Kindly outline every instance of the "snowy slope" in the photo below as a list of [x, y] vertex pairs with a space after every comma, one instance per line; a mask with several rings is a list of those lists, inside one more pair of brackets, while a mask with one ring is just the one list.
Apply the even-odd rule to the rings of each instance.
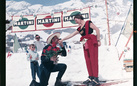
[[[120, 61], [117, 59], [119, 58], [117, 48], [112, 45], [113, 46], [103, 46], [99, 47], [99, 79], [102, 80], [113, 80], [126, 79], [130, 81], [125, 83], [127, 84], [118, 85], [121, 86], [133, 86], [133, 82], [132, 84], [133, 78], [133, 72], [127, 72], [124, 70], [123, 69], [123, 64], [122, 60]], [[63, 63], [67, 64], [67, 69], [62, 79], [64, 81], [82, 81], [86, 80], [88, 75], [85, 62], [84, 55], [83, 51], [82, 44], [74, 44], [73, 41], [78, 41], [80, 37], [80, 35], [77, 35], [77, 36], [73, 38], [66, 41], [68, 45], [70, 45], [72, 48], [70, 52], [67, 52], [68, 55], [65, 57], [61, 57], [60, 55], [59, 62], [59, 63]], [[6, 86], [11, 86], [11, 83], [16, 86], [27, 86], [30, 84], [31, 78], [30, 65], [29, 61], [27, 61], [26, 57], [26, 53], [21, 50], [17, 53], [14, 53], [10, 58], [6, 58]], [[49, 86], [53, 86], [57, 75], [57, 73], [52, 73], [49, 82]], [[49, 34], [38, 32], [37, 31], [32, 33], [33, 34], [40, 34], [40, 35], [43, 39], [43, 40], [47, 38]], [[61, 34], [61, 38], [69, 34], [64, 32]], [[18, 38], [22, 33], [17, 33]], [[33, 42], [34, 41], [29, 41], [29, 43]], [[36, 80], [39, 82], [39, 81], [37, 78]], [[24, 34], [23, 34], [24, 36], [26, 35]], [[38, 53], [41, 54], [41, 52]], [[27, 32], [26, 34], [28, 34]], [[123, 38], [122, 36], [121, 38]], [[115, 86], [114, 84], [113, 86]], [[68, 51], [68, 48], [67, 49]], [[7, 56], [7, 53], [6, 54]]]
[[[118, 60], [121, 53], [124, 49], [124, 47], [128, 39], [122, 35], [121, 34], [120, 40], [117, 46], [118, 47], [114, 47], [116, 42], [123, 24], [123, 22], [120, 22], [110, 21], [110, 28], [111, 46], [108, 46], [108, 42], [106, 14], [105, 2], [102, 0], [93, 0], [93, 2], [89, 2], [85, 4], [79, 0], [72, 0], [52, 6], [44, 6], [39, 4], [33, 5], [24, 1], [19, 2], [13, 1], [6, 1], [6, 19], [11, 20], [10, 16], [15, 15], [24, 15], [39, 14], [55, 12], [63, 10], [68, 10], [90, 6], [91, 6], [91, 19], [96, 26], [100, 29], [102, 46], [99, 47], [99, 79], [102, 80], [124, 79], [128, 79], [129, 81], [125, 83], [116, 85], [112, 85], [115, 86], [133, 86], [133, 72], [126, 72], [123, 68], [123, 56], [120, 61]], [[66, 57], [60, 57], [59, 60], [60, 63], [66, 63], [68, 67], [63, 77], [64, 82], [65, 81], [82, 81], [86, 80], [88, 75], [85, 62], [83, 51], [82, 44], [76, 44], [74, 43], [79, 42], [80, 35], [78, 35], [68, 40], [66, 40], [67, 44], [71, 46], [72, 48], [71, 50]], [[31, 80], [30, 64], [27, 60], [25, 51], [19, 50], [18, 53], [14, 53], [10, 58], [6, 58], [6, 86], [18, 86], [27, 86], [30, 84]], [[128, 10], [131, 3], [132, 2], [130, 2], [126, 0], [109, 0], [108, 3], [109, 3], [108, 7], [109, 19], [112, 20], [125, 21], [126, 15]], [[69, 34], [76, 30], [76, 27], [72, 28], [67, 28], [52, 30], [44, 31], [24, 32], [20, 32], [16, 33], [18, 38], [22, 39], [28, 35], [36, 36], [35, 35], [35, 34], [39, 34], [40, 35], [42, 39], [40, 40], [45, 41], [46, 41], [47, 37], [51, 34], [55, 32], [61, 32], [61, 38], [68, 35]], [[12, 37], [16, 34], [14, 33], [10, 33], [12, 32], [8, 31], [6, 33], [6, 42], [13, 42], [13, 38]], [[126, 55], [127, 59], [130, 55], [131, 57], [129, 58], [133, 58], [133, 41], [129, 41], [131, 42], [127, 45], [131, 47], [130, 48], [130, 49]], [[53, 86], [54, 84], [57, 73], [52, 73], [52, 74], [49, 81], [49, 86]], [[26, 40], [30, 38], [26, 38], [22, 43], [24, 43], [28, 44], [33, 43], [34, 39], [29, 40]], [[11, 47], [12, 50], [12, 46], [8, 46], [6, 43], [6, 47]], [[121, 14], [117, 15], [117, 13], [118, 12]], [[38, 53], [41, 55], [41, 52]], [[39, 82], [38, 78], [37, 81]]]
[[[80, 1], [82, 0], [72, 0], [62, 3], [52, 6], [43, 6], [39, 4], [33, 5], [31, 5], [31, 4], [24, 1], [17, 2], [15, 1], [6, 1], [6, 19], [10, 20], [11, 18], [11, 16], [16, 15], [25, 15], [40, 14], [47, 13], [56, 12], [60, 11], [65, 10], [77, 9], [89, 6], [92, 6], [94, 8], [96, 6], [104, 10], [104, 12], [101, 12], [101, 14], [104, 13], [102, 14], [106, 13], [105, 10], [106, 9], [105, 6], [105, 2], [103, 0], [99, 0], [95, 2], [96, 1], [92, 2], [89, 2], [85, 4], [82, 2]], [[124, 4], [122, 1], [123, 1], [123, 0], [119, 0], [122, 3], [119, 3], [119, 2], [115, 0], [108, 1], [109, 5], [108, 5], [110, 9], [108, 10], [110, 10], [109, 13], [111, 15], [111, 13], [117, 14], [116, 13], [116, 11], [120, 11], [120, 12], [124, 14], [120, 14], [121, 16], [121, 17], [123, 17], [122, 15], [125, 14], [126, 13], [128, 9], [126, 9], [128, 6], [129, 5], [132, 3], [130, 2], [126, 0], [125, 0], [124, 1]], [[100, 14], [99, 12], [98, 14]], [[110, 17], [112, 16], [110, 16], [108, 16]]]
[[[125, 70], [123, 70], [121, 62], [118, 59], [117, 51], [116, 51], [115, 47], [111, 46], [103, 46], [99, 48], [99, 79], [102, 80], [115, 80], [119, 79], [123, 80], [125, 79], [130, 80], [129, 82], [123, 85], [118, 85], [121, 86], [133, 86], [133, 82], [132, 84], [133, 78], [133, 72], [125, 72]], [[6, 59], [6, 86], [11, 86], [11, 84], [17, 86], [27, 86], [30, 84], [31, 78], [30, 65], [29, 61], [27, 61], [26, 57], [26, 53], [19, 52], [21, 53], [14, 53], [11, 57]], [[88, 75], [85, 62], [82, 46], [81, 44], [78, 44], [77, 47], [74, 48], [72, 44], [71, 46], [73, 47], [66, 57], [60, 57], [59, 59], [59, 63], [63, 63], [67, 64], [67, 69], [62, 79], [64, 81], [82, 81], [86, 80]], [[57, 71], [56, 73], [52, 73], [49, 82], [49, 86], [53, 86], [57, 75]], [[37, 78], [36, 80], [39, 82], [39, 81]], [[40, 51], [39, 53], [41, 53]]]

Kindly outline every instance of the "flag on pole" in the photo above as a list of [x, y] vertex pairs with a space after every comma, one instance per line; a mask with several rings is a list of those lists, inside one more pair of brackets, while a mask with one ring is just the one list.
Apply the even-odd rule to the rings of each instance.
[[[131, 33], [132, 33], [133, 29], [133, 14], [131, 9], [129, 13], [130, 14], [128, 14], [125, 27], [122, 34], [126, 37], [129, 38]], [[133, 38], [132, 39], [133, 41]]]
[[17, 35], [15, 34], [13, 46], [13, 52], [17, 52], [20, 47], [21, 49], [21, 47], [18, 41]]
[[[126, 24], [122, 34], [126, 37], [128, 38], [127, 42], [125, 46], [126, 47], [127, 47], [127, 46], [129, 42], [129, 41], [133, 42], [133, 13], [131, 9], [130, 9], [129, 13], [127, 17]], [[119, 60], [120, 60], [124, 52], [123, 50], [119, 58]], [[128, 49], [126, 49], [126, 50], [127, 50]]]
[[[115, 46], [117, 46], [117, 44], [121, 35], [122, 34], [126, 36], [128, 38], [125, 34], [128, 34], [124, 32], [126, 31], [128, 31], [129, 34], [127, 35], [130, 36], [130, 32], [131, 33], [133, 28], [131, 28], [133, 25], [133, 16], [132, 12], [131, 8], [132, 10], [132, 6], [131, 4], [128, 12], [128, 14], [125, 20], [124, 25], [123, 25], [119, 35], [116, 43]], [[131, 27], [128, 29], [126, 28]], [[130, 23], [130, 24], [129, 25], [129, 23]], [[124, 31], [123, 30], [124, 28]], [[125, 29], [126, 29], [126, 30], [125, 31]]]

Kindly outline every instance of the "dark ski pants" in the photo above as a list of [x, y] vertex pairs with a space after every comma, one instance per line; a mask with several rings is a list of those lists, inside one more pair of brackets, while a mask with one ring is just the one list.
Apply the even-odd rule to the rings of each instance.
[[96, 44], [92, 45], [89, 45], [89, 48], [87, 49], [84, 48], [84, 52], [85, 58], [86, 63], [89, 76], [98, 77], [98, 45]]
[[36, 80], [36, 72], [39, 79], [40, 78], [39, 75], [40, 77], [40, 72], [39, 65], [37, 61], [33, 61], [30, 63], [31, 69], [32, 79], [35, 80]]
[[46, 67], [45, 68], [42, 64], [41, 66], [41, 70], [40, 81], [40, 86], [47, 86], [48, 84], [49, 79], [51, 72], [55, 72], [59, 71], [56, 79], [61, 79], [66, 70], [67, 67], [66, 64], [59, 64], [55, 65], [51, 71], [47, 70]]

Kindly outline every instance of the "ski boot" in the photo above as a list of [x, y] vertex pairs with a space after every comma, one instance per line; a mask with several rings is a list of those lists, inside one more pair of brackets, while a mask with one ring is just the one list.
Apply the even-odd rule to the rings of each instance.
[[94, 77], [90, 76], [89, 76], [87, 80], [82, 83], [85, 84], [89, 84], [92, 80]]
[[90, 83], [89, 82], [89, 86], [95, 86], [100, 85], [98, 78], [99, 77], [94, 77]]

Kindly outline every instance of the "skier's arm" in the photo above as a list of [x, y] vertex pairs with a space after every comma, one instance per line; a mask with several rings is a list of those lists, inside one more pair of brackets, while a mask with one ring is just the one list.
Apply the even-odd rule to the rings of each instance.
[[71, 38], [80, 32], [76, 31], [74, 31], [74, 32], [65, 37], [66, 38], [61, 39], [61, 41], [63, 41]]
[[39, 60], [39, 54], [37, 52], [37, 56], [36, 60]]
[[90, 27], [96, 31], [97, 36], [97, 40], [100, 40], [100, 32], [98, 28], [92, 23], [90, 23]]
[[28, 61], [32, 59], [32, 55], [31, 54], [27, 54], [27, 59]]
[[61, 56], [67, 56], [66, 50], [65, 47], [62, 47], [62, 52]]
[[35, 46], [35, 51], [37, 51], [37, 46]]
[[35, 46], [35, 51], [37, 51], [36, 41], [33, 42]]
[[28, 52], [27, 57], [28, 62], [30, 59], [30, 54]]
[[100, 38], [100, 30], [92, 23], [90, 23], [90, 27], [94, 30], [96, 31], [98, 44], [100, 46], [101, 45]]
[[60, 56], [66, 56], [67, 55], [65, 47], [64, 47], [62, 42], [58, 42], [58, 43], [61, 47], [61, 51], [58, 53], [62, 55]]

